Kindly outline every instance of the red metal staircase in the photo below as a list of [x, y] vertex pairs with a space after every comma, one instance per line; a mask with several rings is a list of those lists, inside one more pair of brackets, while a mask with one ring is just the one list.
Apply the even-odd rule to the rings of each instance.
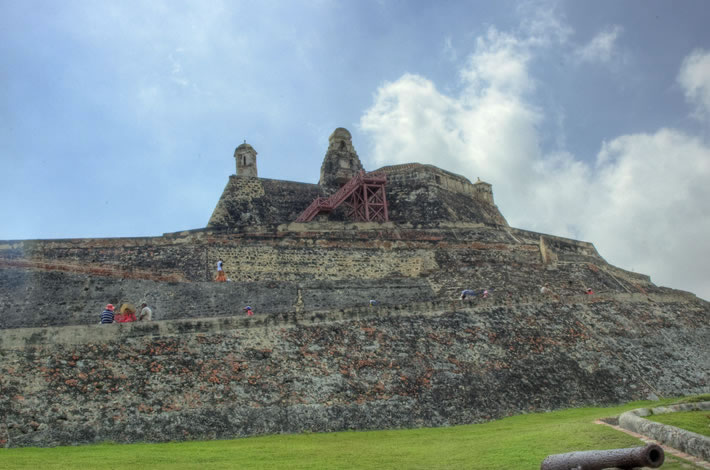
[[296, 222], [307, 222], [313, 220], [319, 213], [330, 213], [343, 203], [346, 207], [346, 215], [358, 221], [371, 221], [384, 222], [388, 221], [388, 215], [385, 188], [386, 182], [386, 174], [373, 172], [367, 173], [360, 171], [334, 194], [327, 198], [318, 197], [297, 217]]

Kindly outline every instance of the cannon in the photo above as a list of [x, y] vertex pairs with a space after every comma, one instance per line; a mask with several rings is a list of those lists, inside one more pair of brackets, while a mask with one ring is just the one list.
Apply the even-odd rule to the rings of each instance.
[[650, 444], [644, 447], [604, 450], [582, 451], [550, 455], [541, 463], [541, 470], [597, 470], [613, 468], [629, 469], [640, 467], [658, 468], [664, 463], [664, 450], [656, 444]]

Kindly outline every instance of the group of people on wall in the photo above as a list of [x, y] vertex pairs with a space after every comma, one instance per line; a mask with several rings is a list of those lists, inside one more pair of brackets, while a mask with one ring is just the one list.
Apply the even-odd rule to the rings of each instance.
[[152, 311], [144, 301], [141, 305], [141, 310], [137, 317], [136, 314], [136, 309], [131, 303], [123, 303], [120, 308], [118, 313], [115, 313], [115, 308], [113, 304], [107, 304], [100, 316], [100, 324], [122, 323], [126, 323], [138, 321], [152, 321]]

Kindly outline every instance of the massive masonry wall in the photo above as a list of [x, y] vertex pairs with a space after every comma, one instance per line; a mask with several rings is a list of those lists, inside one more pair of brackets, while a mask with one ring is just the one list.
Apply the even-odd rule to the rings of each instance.
[[319, 185], [261, 178], [231, 175], [220, 199], [206, 227], [214, 229], [220, 229], [258, 225], [287, 223], [296, 219], [301, 212], [317, 197], [322, 194]]
[[403, 278], [390, 280], [386, 283], [365, 280], [339, 281], [305, 280], [300, 282], [268, 281], [237, 283], [202, 282], [198, 283], [163, 283], [149, 280], [100, 277], [83, 274], [36, 270], [0, 269], [0, 329], [73, 325], [91, 325], [96, 323], [106, 303], [112, 303], [118, 306], [125, 302], [136, 304], [146, 301], [153, 311], [155, 320], [225, 316], [233, 315], [247, 305], [253, 306], [258, 314], [294, 311], [320, 311], [368, 305], [369, 299], [380, 298], [383, 305], [393, 305], [432, 300], [434, 295], [428, 282], [422, 279]]
[[[422, 226], [429, 226], [453, 222], [482, 223], [507, 227], [507, 222], [493, 202], [491, 192], [483, 196], [477, 191], [477, 185], [473, 185], [465, 178], [429, 165], [412, 164], [381, 168], [377, 170], [389, 175], [386, 189], [389, 218], [392, 222], [403, 224], [410, 223]], [[231, 175], [207, 226], [211, 229], [244, 229], [254, 225], [274, 225], [291, 223], [318, 196], [326, 196], [335, 189], [312, 184]], [[331, 221], [346, 221], [343, 206], [326, 217]]]
[[243, 317], [162, 321], [149, 323], [1, 330], [0, 339], [0, 413], [4, 418], [0, 431], [0, 446], [40, 446], [111, 441], [121, 442], [207, 439], [275, 433], [451, 425], [476, 422], [518, 413], [572, 406], [611, 404], [655, 395], [666, 396], [709, 392], [710, 338], [708, 303], [671, 295], [614, 294], [593, 299], [571, 298], [565, 303], [523, 299], [519, 303], [494, 298], [467, 305], [449, 302], [337, 311], [324, 314], [290, 313]]
[[[125, 278], [152, 279], [164, 281], [204, 281], [213, 279], [216, 261], [221, 257], [234, 278], [241, 281], [311, 279], [374, 279], [393, 276], [416, 277], [430, 271], [448, 268], [434, 262], [437, 251], [470, 255], [469, 264], [485, 263], [487, 257], [520, 264], [554, 266], [566, 263], [585, 263], [606, 264], [591, 244], [514, 229], [503, 230], [476, 224], [441, 224], [437, 229], [419, 229], [391, 224], [374, 224], [312, 223], [275, 227], [254, 227], [252, 231], [235, 233], [199, 230], [149, 238], [38, 240], [0, 242], [0, 266], [84, 272], [94, 275], [115, 275]], [[649, 282], [648, 277], [627, 273], [642, 282]]]
[[[664, 292], [645, 277], [611, 267], [600, 258], [591, 244], [512, 229], [502, 231], [490, 227], [452, 224], [440, 229], [417, 230], [378, 224], [362, 224], [358, 230], [346, 230], [347, 224], [323, 224], [294, 224], [291, 229], [234, 233], [199, 231], [154, 238], [27, 241], [0, 243], [0, 328], [80, 324], [91, 324], [106, 303], [147, 302], [161, 319], [224, 315], [235, 306], [251, 305], [261, 312], [308, 311], [346, 308], [366, 305], [371, 298], [385, 305], [456, 298], [463, 288], [489, 289], [494, 296], [515, 298], [538, 293], [540, 285], [549, 281], [560, 295], [576, 295], [590, 285], [598, 293]], [[235, 282], [212, 283], [216, 260], [224, 259], [228, 276]]]
[[384, 167], [376, 171], [386, 173], [388, 178], [387, 191], [387, 199], [389, 207], [390, 220], [401, 223], [412, 223], [427, 226], [450, 222], [475, 222], [507, 227], [507, 222], [492, 200], [492, 193], [483, 198], [476, 190], [476, 186], [463, 177], [430, 165], [414, 164], [405, 164]]

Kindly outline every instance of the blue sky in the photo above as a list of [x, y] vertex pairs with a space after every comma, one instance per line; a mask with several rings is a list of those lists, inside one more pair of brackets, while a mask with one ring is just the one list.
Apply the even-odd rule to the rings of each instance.
[[710, 299], [710, 184], [710, 34], [706, 25], [710, 7], [707, 1], [500, 1], [188, 1], [0, 1], [0, 239], [134, 236], [153, 235], [205, 226], [230, 174], [235, 172], [233, 149], [245, 139], [258, 150], [259, 176], [316, 183], [330, 132], [338, 126], [348, 127], [365, 168], [412, 161], [434, 164], [472, 179], [478, 177], [492, 183], [497, 204], [512, 226], [591, 241], [611, 264], [647, 274], [658, 284], [686, 289]]

